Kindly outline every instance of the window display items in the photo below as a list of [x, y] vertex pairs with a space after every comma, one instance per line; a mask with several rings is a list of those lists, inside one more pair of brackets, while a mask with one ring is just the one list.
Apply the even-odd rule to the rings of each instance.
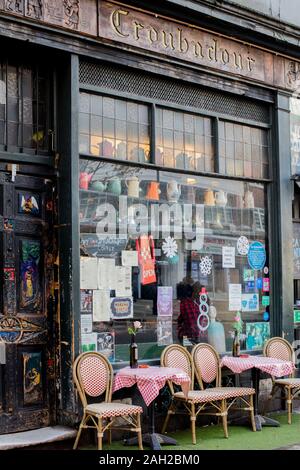
[[249, 242], [247, 238], [248, 237], [242, 236], [237, 240], [237, 250], [239, 254], [243, 255], [247, 255], [249, 250]]
[[218, 206], [225, 207], [227, 203], [227, 193], [225, 191], [221, 190], [219, 191], [217, 191], [215, 195], [215, 204]]
[[205, 205], [211, 206], [215, 206], [215, 199], [214, 192], [211, 190], [206, 190], [204, 195], [204, 199]]
[[138, 239], [136, 241], [136, 248], [138, 252], [139, 261], [139, 265], [141, 270], [141, 284], [144, 285], [150, 284], [156, 282], [155, 263], [155, 254], [154, 241], [152, 236], [143, 235]]
[[208, 297], [206, 293], [204, 288], [203, 287], [199, 296], [199, 312], [200, 312], [197, 320], [197, 324], [200, 331], [205, 331], [208, 329], [210, 322], [208, 314], [209, 309], [208, 302]]
[[136, 176], [131, 176], [133, 177], [128, 178], [125, 182], [127, 189], [127, 194], [130, 198], [131, 197], [139, 198], [141, 189], [140, 186], [139, 178]]
[[[200, 303], [200, 292], [202, 288], [199, 282], [192, 284], [181, 284], [180, 289], [180, 313], [178, 317], [177, 323], [178, 339], [183, 343], [184, 338], [188, 339], [192, 344], [196, 344], [206, 336], [206, 331], [209, 319], [207, 314], [209, 306], [209, 300], [207, 294], [202, 299], [202, 303], [206, 298], [206, 307], [205, 311], [207, 318], [203, 315], [199, 320], [201, 314], [199, 309]], [[201, 330], [199, 329], [198, 320], [201, 327]], [[204, 308], [202, 305], [202, 309], [204, 312]]]
[[177, 255], [178, 249], [177, 243], [175, 239], [169, 236], [165, 239], [165, 240], [162, 245], [162, 250], [166, 257], [168, 258], [172, 258]]
[[167, 184], [167, 198], [169, 202], [173, 202], [174, 203], [178, 202], [179, 199], [181, 194], [181, 187], [174, 179]]
[[209, 313], [210, 323], [207, 330], [208, 334], [208, 340], [209, 344], [213, 346], [219, 353], [224, 353], [226, 350], [225, 334], [224, 327], [220, 322], [216, 321], [217, 313], [215, 306], [211, 305], [209, 309]]
[[95, 191], [104, 192], [107, 188], [107, 184], [102, 182], [102, 181], [97, 180], [99, 181], [93, 181], [91, 182], [89, 188]]
[[121, 195], [122, 191], [122, 189], [121, 180], [118, 178], [113, 178], [109, 181], [108, 182], [107, 187], [107, 191], [117, 196]]
[[245, 208], [254, 209], [255, 207], [255, 205], [253, 193], [249, 190], [248, 189], [245, 193], [244, 198], [244, 204]]
[[160, 198], [160, 196], [161, 190], [159, 189], [160, 183], [155, 181], [153, 181], [149, 183], [147, 189], [146, 199], [151, 200], [159, 200]]
[[206, 256], [202, 258], [201, 259], [200, 264], [200, 268], [201, 274], [206, 275], [211, 275], [213, 263], [212, 258], [208, 257], [210, 256]]
[[89, 184], [91, 180], [93, 175], [92, 173], [90, 174], [86, 172], [81, 172], [80, 174], [79, 181], [79, 185], [80, 189], [88, 190]]

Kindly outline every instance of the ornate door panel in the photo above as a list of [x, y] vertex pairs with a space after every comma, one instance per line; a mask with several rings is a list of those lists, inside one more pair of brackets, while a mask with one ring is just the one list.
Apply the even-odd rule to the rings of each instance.
[[51, 422], [50, 410], [55, 411], [55, 395], [53, 350], [54, 344], [54, 290], [53, 268], [54, 252], [52, 232], [53, 220], [52, 182], [43, 178], [17, 174], [13, 182], [10, 173], [0, 173], [0, 210], [1, 268], [0, 341], [5, 342], [6, 354], [6, 363], [2, 368], [0, 379], [0, 434], [46, 426]]

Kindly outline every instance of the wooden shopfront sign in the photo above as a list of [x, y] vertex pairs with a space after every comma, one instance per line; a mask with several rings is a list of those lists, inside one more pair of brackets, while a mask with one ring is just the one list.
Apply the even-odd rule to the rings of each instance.
[[154, 13], [138, 10], [115, 1], [89, 0], [0, 0], [0, 9], [7, 14], [13, 14], [33, 20], [50, 24], [79, 33], [118, 43], [122, 47], [126, 45], [153, 53], [164, 55], [213, 70], [242, 77], [272, 86], [288, 89], [293, 89], [299, 84], [300, 72], [300, 63], [290, 59], [242, 42], [225, 37], [200, 28], [173, 20]]

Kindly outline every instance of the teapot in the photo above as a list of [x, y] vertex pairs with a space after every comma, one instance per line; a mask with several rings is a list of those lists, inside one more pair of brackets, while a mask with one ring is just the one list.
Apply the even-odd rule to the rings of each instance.
[[108, 182], [107, 187], [107, 191], [112, 193], [117, 196], [119, 196], [120, 195], [122, 191], [122, 187], [121, 182], [119, 178], [113, 178]]
[[146, 197], [146, 199], [155, 200], [159, 200], [159, 195], [161, 192], [159, 188], [160, 183], [152, 181], [148, 185]]
[[214, 192], [211, 190], [209, 189], [205, 191], [204, 197], [204, 201], [206, 205], [211, 206], [215, 206], [215, 199]]
[[249, 190], [248, 189], [245, 193], [244, 198], [244, 204], [246, 208], [251, 208], [252, 210], [255, 206], [253, 193]]
[[178, 202], [178, 200], [181, 194], [181, 187], [174, 179], [167, 184], [167, 188], [166, 190], [167, 194], [167, 198], [169, 202]]
[[224, 207], [227, 203], [227, 193], [222, 190], [220, 190], [216, 192], [215, 197], [215, 204], [218, 206], [222, 206]]
[[84, 189], [87, 190], [89, 186], [89, 184], [91, 180], [93, 175], [92, 173], [90, 174], [86, 172], [81, 172], [80, 174], [79, 181], [79, 185], [80, 189]]
[[128, 189], [128, 196], [130, 197], [134, 197], [138, 198], [140, 194], [139, 179], [137, 176], [132, 176], [132, 177], [125, 181], [126, 186]]

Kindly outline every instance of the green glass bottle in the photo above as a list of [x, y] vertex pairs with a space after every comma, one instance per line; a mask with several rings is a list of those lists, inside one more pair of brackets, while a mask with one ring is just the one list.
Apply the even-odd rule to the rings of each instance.
[[232, 356], [235, 357], [239, 357], [240, 355], [240, 341], [239, 334], [236, 329], [235, 332], [232, 349]]
[[131, 335], [130, 354], [130, 367], [133, 368], [138, 368], [138, 346], [136, 342], [135, 341], [135, 335], [133, 334]]

